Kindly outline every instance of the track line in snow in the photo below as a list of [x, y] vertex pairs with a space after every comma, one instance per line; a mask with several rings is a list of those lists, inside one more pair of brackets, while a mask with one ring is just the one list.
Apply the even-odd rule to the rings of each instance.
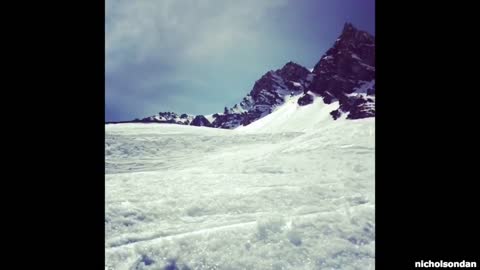
[[[249, 221], [217, 226], [192, 231], [173, 234], [168, 235], [156, 234], [150, 237], [147, 237], [126, 243], [114, 245], [116, 244], [110, 246], [105, 248], [106, 251], [114, 251], [123, 248], [133, 247], [139, 244], [156, 241], [174, 240], [179, 238], [197, 235], [200, 235], [204, 233], [211, 233], [224, 230], [233, 229], [237, 228], [242, 227], [252, 226], [257, 224], [257, 220]], [[297, 215], [289, 216], [285, 218], [291, 219], [306, 218], [313, 217], [318, 215], [336, 213], [336, 211], [318, 211]], [[340, 200], [344, 200], [343, 196]]]
[[250, 221], [237, 223], [226, 225], [224, 225], [208, 228], [187, 232], [175, 234], [167, 235], [159, 235], [157, 234], [153, 236], [146, 238], [137, 240], [122, 244], [114, 245], [110, 245], [112, 246], [105, 248], [108, 250], [112, 250], [124, 247], [132, 246], [139, 243], [157, 240], [171, 240], [182, 237], [187, 236], [191, 236], [200, 234], [213, 232], [226, 229], [230, 229], [245, 226], [257, 224], [255, 219], [254, 221]]

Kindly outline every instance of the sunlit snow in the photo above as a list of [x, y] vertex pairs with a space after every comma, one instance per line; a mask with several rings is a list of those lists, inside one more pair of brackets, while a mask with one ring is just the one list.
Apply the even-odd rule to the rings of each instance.
[[106, 157], [105, 188], [106, 192], [105, 241], [106, 269], [374, 269], [375, 246], [374, 187], [374, 140], [375, 118], [333, 121], [329, 113], [339, 106], [335, 103], [325, 105], [319, 97], [309, 106], [298, 106], [296, 97], [292, 97], [270, 114], [247, 126], [231, 130], [168, 124], [128, 124], [106, 125], [105, 153]]

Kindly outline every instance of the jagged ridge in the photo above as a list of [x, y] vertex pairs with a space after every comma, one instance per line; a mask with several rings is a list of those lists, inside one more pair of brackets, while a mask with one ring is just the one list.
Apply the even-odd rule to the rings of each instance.
[[344, 113], [348, 113], [347, 119], [355, 119], [375, 116], [374, 95], [375, 97], [375, 38], [366, 32], [356, 29], [351, 23], [346, 23], [341, 34], [331, 49], [327, 51], [313, 69], [314, 78], [307, 90], [323, 97], [324, 102], [328, 104], [335, 101], [339, 101], [341, 107], [332, 113], [334, 120]]
[[347, 119], [357, 119], [375, 116], [375, 38], [367, 32], [356, 29], [351, 23], [346, 23], [341, 34], [330, 49], [324, 54], [311, 72], [306, 68], [293, 62], [288, 62], [280, 69], [265, 73], [260, 79], [256, 81], [252, 89], [242, 101], [231, 108], [225, 108], [223, 113], [217, 113], [212, 116], [212, 123], [203, 115], [196, 116], [185, 114], [180, 116], [171, 112], [161, 113], [157, 116], [151, 116], [140, 120], [136, 119], [132, 122], [142, 122], [169, 123], [231, 129], [243, 125], [247, 125], [269, 114], [278, 106], [283, 104], [286, 96], [303, 95], [297, 100], [300, 107], [312, 103], [314, 95], [322, 97], [324, 102], [328, 104], [338, 101], [340, 105], [338, 109], [331, 112], [332, 117], [336, 119], [347, 113]]

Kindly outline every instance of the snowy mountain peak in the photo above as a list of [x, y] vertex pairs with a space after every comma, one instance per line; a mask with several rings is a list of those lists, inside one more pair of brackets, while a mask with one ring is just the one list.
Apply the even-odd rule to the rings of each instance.
[[204, 126], [211, 126], [217, 128], [232, 129], [242, 125], [247, 125], [269, 114], [284, 103], [289, 97], [298, 96], [297, 104], [301, 106], [308, 106], [313, 103], [314, 98], [319, 96], [327, 105], [339, 101], [338, 109], [331, 112], [331, 117], [336, 120], [343, 115], [348, 119], [375, 117], [375, 38], [370, 34], [359, 29], [347, 22], [338, 38], [333, 45], [320, 59], [314, 68], [310, 70], [292, 61], [287, 62], [281, 69], [268, 71], [256, 81], [248, 94], [237, 104], [230, 108], [225, 107], [223, 113], [217, 113], [209, 116], [209, 118], [184, 114], [180, 116], [174, 113], [168, 112], [138, 120], [133, 122], [147, 122], [170, 123]]
[[256, 81], [251, 91], [239, 104], [235, 104], [232, 108], [226, 109], [223, 115], [218, 115], [212, 123], [214, 127], [225, 128], [234, 128], [243, 125], [247, 125], [269, 114], [278, 106], [285, 102], [285, 97], [302, 94], [309, 82], [307, 78], [311, 72], [303, 66], [290, 61], [284, 65], [281, 69], [265, 73], [260, 79]]
[[326, 52], [315, 66], [313, 72], [315, 75], [307, 90], [323, 97], [324, 102], [328, 104], [335, 101], [339, 101], [341, 106], [339, 110], [332, 112], [332, 117], [337, 118], [343, 113], [347, 113], [349, 119], [355, 119], [375, 116], [374, 98], [371, 97], [375, 95], [375, 38], [367, 32], [356, 29], [352, 24], [346, 22], [343, 31], [331, 49]]

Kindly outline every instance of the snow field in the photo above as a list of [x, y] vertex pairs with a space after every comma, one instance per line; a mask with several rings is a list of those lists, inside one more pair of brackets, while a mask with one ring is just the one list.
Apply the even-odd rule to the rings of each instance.
[[324, 105], [319, 98], [310, 105], [299, 108], [294, 97], [271, 114], [247, 126], [231, 130], [164, 124], [126, 124], [106, 126], [106, 170], [105, 181], [106, 195], [105, 238], [106, 269], [374, 269], [375, 246], [374, 187], [374, 118], [355, 120], [333, 120], [327, 115], [336, 104]]

